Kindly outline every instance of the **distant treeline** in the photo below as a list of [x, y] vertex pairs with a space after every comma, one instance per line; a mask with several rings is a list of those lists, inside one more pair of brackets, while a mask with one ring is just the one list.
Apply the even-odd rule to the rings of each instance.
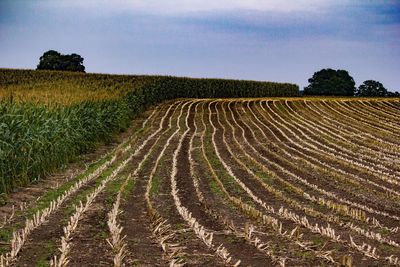
[[51, 70], [68, 71], [81, 72], [85, 72], [85, 68], [83, 64], [84, 59], [79, 55], [75, 53], [65, 55], [58, 52], [54, 50], [49, 50], [40, 57], [40, 61], [36, 68], [39, 70]]
[[371, 80], [366, 80], [356, 89], [356, 84], [352, 76], [345, 70], [336, 70], [328, 68], [327, 69], [323, 69], [314, 73], [312, 77], [308, 79], [309, 85], [304, 87], [304, 91], [301, 91], [301, 95], [318, 96], [348, 96], [371, 97], [400, 97], [400, 92], [389, 92], [379, 81]]
[[92, 150], [101, 142], [109, 142], [115, 133], [126, 130], [132, 119], [150, 106], [169, 99], [180, 98], [213, 98], [246, 97], [298, 96], [299, 90], [298, 85], [281, 83], [211, 79], [199, 79], [159, 76], [140, 76], [89, 74], [51, 71], [15, 70], [0, 69], [0, 192], [10, 193], [14, 188], [26, 185], [43, 177], [65, 165], [81, 154]]

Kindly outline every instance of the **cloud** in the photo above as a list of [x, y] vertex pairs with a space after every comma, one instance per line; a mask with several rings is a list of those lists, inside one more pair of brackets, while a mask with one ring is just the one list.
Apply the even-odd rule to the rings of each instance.
[[[243, 10], [248, 11], [273, 12], [284, 12], [284, 13], [300, 11], [320, 11], [336, 3], [336, 1], [330, 0], [298, 0], [294, 1], [290, 0], [214, 0], [210, 1], [198, 0], [114, 0], [91, 0], [47, 1], [47, 0], [40, 3], [52, 4], [63, 7], [84, 8], [93, 9], [100, 9], [105, 12], [116, 11], [133, 11], [154, 14], [177, 15], [182, 15], [186, 14], [214, 12]], [[350, 0], [344, 0], [340, 3], [346, 2]]]
[[0, 67], [35, 67], [39, 56], [48, 49], [55, 49], [65, 53], [76, 52], [84, 56], [88, 71], [97, 72], [160, 74], [180, 75], [200, 77], [218, 77], [296, 82], [304, 86], [314, 71], [327, 67], [347, 69], [359, 83], [367, 79], [377, 79], [390, 89], [398, 89], [399, 79], [398, 72], [400, 59], [400, 5], [398, 1], [358, 0], [300, 0], [296, 1], [280, 0], [210, 0], [168, 0], [129, 0], [0, 0]]

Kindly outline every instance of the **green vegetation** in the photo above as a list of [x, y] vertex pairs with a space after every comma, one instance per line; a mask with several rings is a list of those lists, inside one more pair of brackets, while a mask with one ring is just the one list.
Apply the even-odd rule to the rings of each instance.
[[308, 81], [309, 85], [303, 89], [305, 90], [300, 92], [300, 95], [311, 96], [346, 96], [369, 97], [400, 97], [400, 92], [389, 92], [380, 82], [373, 80], [365, 80], [357, 89], [355, 86], [355, 81], [346, 70], [334, 70], [327, 68], [314, 73], [312, 77]]
[[52, 256], [52, 253], [57, 249], [57, 245], [55, 241], [51, 240], [48, 241], [48, 242], [44, 244], [44, 245], [46, 249], [47, 253], [42, 255], [41, 256], [34, 266], [38, 267], [45, 267], [49, 266], [49, 260]]
[[84, 59], [79, 55], [74, 53], [70, 55], [63, 55], [58, 52], [53, 50], [49, 50], [40, 57], [40, 61], [37, 67], [38, 70], [57, 70], [66, 71], [85, 72], [85, 68], [83, 64]]
[[0, 69], [0, 99], [5, 99], [15, 102], [30, 102], [44, 104], [48, 106], [65, 106], [87, 101], [96, 102], [113, 99], [119, 99], [128, 95], [142, 101], [138, 105], [158, 103], [163, 100], [179, 98], [214, 98], [280, 96], [298, 96], [299, 92], [298, 85], [283, 83], [213, 79], [200, 79], [163, 76], [142, 76], [124, 75], [90, 74], [70, 72]]
[[109, 142], [114, 134], [127, 129], [131, 120], [149, 106], [169, 99], [182, 98], [258, 97], [265, 96], [298, 96], [298, 85], [266, 82], [208, 79], [198, 79], [171, 77], [91, 74], [51, 71], [15, 70], [3, 69], [0, 72], [0, 193], [7, 193], [20, 186], [24, 186], [31, 182], [36, 181], [74, 160], [79, 155], [94, 149], [101, 142]]
[[304, 88], [304, 95], [337, 96], [353, 96], [355, 92], [355, 84], [354, 79], [350, 76], [348, 72], [344, 70], [334, 70], [329, 68], [327, 69], [323, 69], [319, 71], [314, 73], [312, 77], [307, 81], [311, 84]]
[[30, 182], [38, 180], [44, 175], [61, 167], [73, 159], [78, 155], [94, 148], [99, 140], [110, 140], [113, 134], [127, 128], [132, 114], [126, 103], [122, 101], [110, 100], [103, 102], [90, 102], [54, 109], [49, 109], [43, 106], [30, 104], [13, 104], [9, 102], [0, 102], [0, 192], [8, 192], [17, 186], [25, 185]]
[[371, 80], [366, 80], [368, 81], [364, 81], [362, 85], [361, 84], [356, 92], [357, 97], [358, 96], [373, 97], [383, 97], [388, 95], [388, 91], [387, 90], [383, 85], [383, 84], [377, 81]]

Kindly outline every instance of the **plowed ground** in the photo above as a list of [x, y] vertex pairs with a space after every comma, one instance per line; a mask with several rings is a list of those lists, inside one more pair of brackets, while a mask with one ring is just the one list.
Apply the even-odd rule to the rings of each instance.
[[400, 266], [400, 101], [379, 99], [372, 100], [336, 99], [251, 99], [199, 100], [185, 99], [162, 104], [147, 112], [146, 117], [135, 121], [130, 136], [79, 173], [41, 190], [26, 189], [26, 194], [34, 194], [25, 205], [18, 207], [18, 200], [14, 200], [15, 210], [2, 208], [5, 220], [0, 229], [2, 256], [0, 266], [290, 266]]

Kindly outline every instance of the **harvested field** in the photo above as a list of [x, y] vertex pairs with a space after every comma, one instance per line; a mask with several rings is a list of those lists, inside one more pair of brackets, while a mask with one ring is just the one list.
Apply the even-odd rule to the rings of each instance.
[[146, 113], [146, 119], [136, 120], [134, 125], [140, 125], [121, 143], [79, 174], [43, 192], [41, 198], [32, 198], [17, 211], [9, 210], [0, 229], [1, 266], [264, 266], [400, 266], [400, 101], [383, 99], [299, 98], [271, 99], [182, 99], [161, 104]]

